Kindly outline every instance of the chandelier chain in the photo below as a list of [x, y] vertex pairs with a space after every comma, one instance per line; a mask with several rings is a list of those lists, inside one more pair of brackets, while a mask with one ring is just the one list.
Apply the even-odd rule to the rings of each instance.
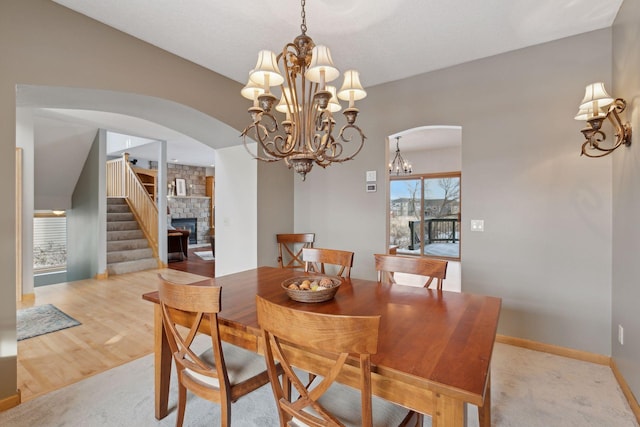
[[301, 0], [301, 8], [302, 6], [301, 14], [302, 22], [300, 27], [301, 29], [302, 34], [305, 35], [307, 30], [306, 21], [306, 17], [305, 6], [306, 2], [305, 0]]

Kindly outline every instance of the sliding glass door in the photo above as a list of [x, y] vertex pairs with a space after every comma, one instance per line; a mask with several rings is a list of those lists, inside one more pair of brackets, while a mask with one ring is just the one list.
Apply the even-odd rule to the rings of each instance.
[[398, 254], [434, 257], [450, 259], [460, 259], [460, 183], [461, 175], [458, 171], [454, 173], [430, 174], [406, 177], [392, 177], [390, 181], [390, 246], [396, 249]]

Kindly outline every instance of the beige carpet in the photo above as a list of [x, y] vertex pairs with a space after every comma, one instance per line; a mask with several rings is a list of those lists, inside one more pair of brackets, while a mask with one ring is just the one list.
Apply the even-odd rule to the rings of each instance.
[[[495, 351], [492, 370], [493, 426], [516, 427], [556, 426], [639, 427], [609, 368], [497, 343]], [[164, 419], [158, 422], [153, 415], [153, 360], [151, 355], [35, 399], [0, 414], [0, 425], [17, 427], [48, 426], [175, 426], [175, 410]], [[234, 426], [278, 426], [276, 411], [270, 389], [267, 385], [251, 395], [241, 399], [232, 406], [232, 422]], [[190, 395], [184, 426], [219, 426], [218, 410], [216, 406]], [[468, 426], [477, 426], [477, 410], [471, 406], [468, 410]], [[174, 377], [169, 406], [175, 409], [175, 381]], [[428, 418], [424, 425], [431, 426]]]
[[492, 424], [496, 426], [513, 427], [561, 426], [638, 427], [637, 422], [609, 367], [576, 360], [502, 344], [496, 344], [492, 364]]

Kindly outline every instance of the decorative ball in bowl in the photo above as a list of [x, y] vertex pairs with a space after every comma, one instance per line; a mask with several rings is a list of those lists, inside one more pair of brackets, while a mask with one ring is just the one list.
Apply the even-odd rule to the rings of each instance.
[[339, 277], [321, 276], [301, 276], [288, 279], [282, 282], [282, 287], [291, 299], [298, 302], [313, 303], [328, 301], [334, 297], [342, 281]]

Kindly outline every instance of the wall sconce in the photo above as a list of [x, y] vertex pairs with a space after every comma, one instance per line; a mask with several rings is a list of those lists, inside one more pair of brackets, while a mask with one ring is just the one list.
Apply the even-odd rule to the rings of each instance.
[[[579, 110], [575, 118], [577, 120], [586, 120], [589, 126], [581, 130], [586, 139], [582, 146], [582, 150], [581, 155], [585, 155], [589, 157], [602, 157], [609, 154], [622, 145], [630, 146], [631, 142], [632, 129], [629, 122], [623, 124], [619, 115], [626, 109], [626, 101], [621, 98], [612, 98], [605, 90], [604, 83], [599, 82], [590, 84], [586, 88], [585, 95], [579, 106]], [[605, 119], [609, 119], [614, 128], [615, 134], [615, 141], [609, 148], [599, 146], [606, 138], [605, 133], [601, 130], [602, 124]]]

